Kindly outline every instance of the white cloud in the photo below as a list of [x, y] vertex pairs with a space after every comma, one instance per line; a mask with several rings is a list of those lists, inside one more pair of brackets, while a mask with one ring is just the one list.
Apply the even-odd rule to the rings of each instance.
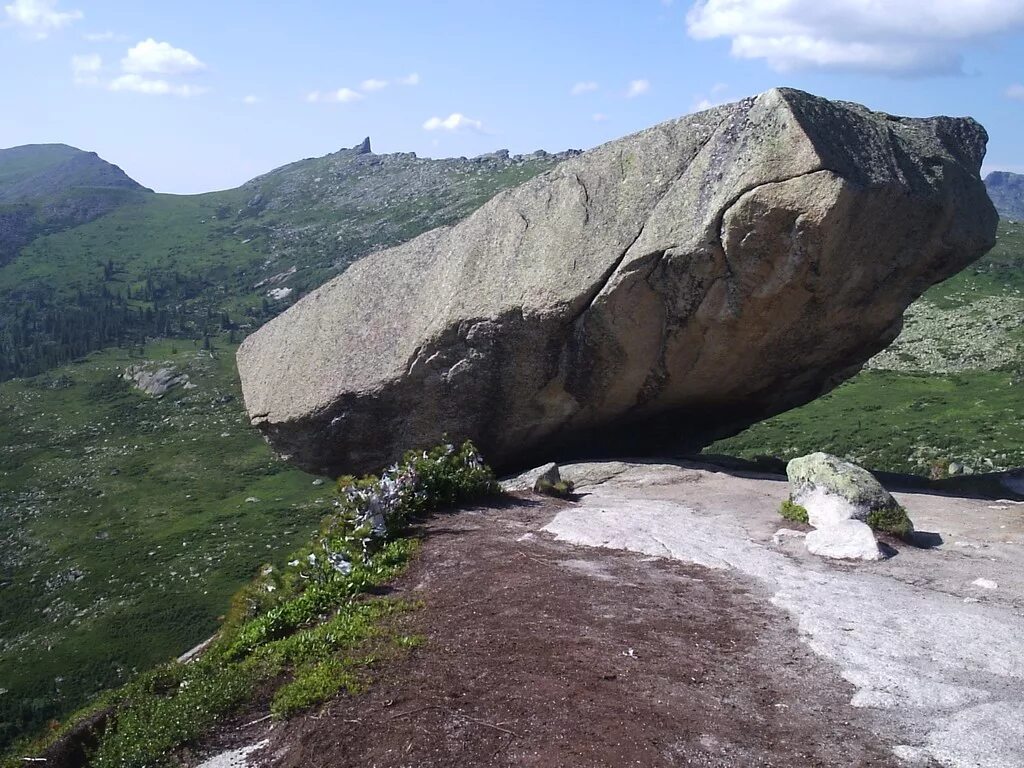
[[414, 72], [404, 77], [396, 79], [396, 81], [399, 85], [412, 86], [419, 85], [421, 79], [419, 74]]
[[14, 0], [9, 4], [4, 6], [7, 18], [17, 25], [24, 28], [32, 36], [38, 39], [43, 39], [51, 32], [83, 18], [84, 14], [79, 10], [62, 11], [57, 9], [57, 0]]
[[84, 54], [82, 55], [76, 55], [71, 58], [71, 65], [73, 80], [76, 85], [84, 85], [93, 86], [99, 84], [99, 75], [103, 67], [101, 55], [95, 54]]
[[205, 69], [205, 65], [189, 51], [175, 47], [166, 42], [159, 42], [149, 37], [131, 48], [121, 62], [124, 73], [143, 74], [176, 75], [196, 73]]
[[88, 42], [96, 43], [109, 42], [119, 38], [111, 31], [105, 31], [103, 32], [99, 32], [83, 33], [82, 38]]
[[262, 102], [261, 98], [255, 95], [246, 95], [241, 101], [246, 105], [254, 105], [258, 104]]
[[173, 95], [181, 97], [189, 97], [205, 93], [207, 89], [189, 84], [174, 83], [162, 78], [150, 78], [134, 73], [127, 73], [119, 76], [109, 83], [108, 88], [112, 91], [133, 92], [151, 95]]
[[597, 123], [604, 122], [608, 120], [608, 116], [603, 113], [594, 113], [592, 116], [592, 120]]
[[1007, 88], [1005, 93], [1006, 97], [1010, 99], [1024, 101], [1024, 84], [1014, 83]]
[[452, 113], [447, 118], [433, 117], [429, 118], [422, 126], [424, 130], [431, 131], [436, 131], [441, 130], [451, 132], [462, 130], [470, 130], [479, 132], [483, 130], [483, 125], [482, 121], [469, 118], [460, 113]]
[[306, 99], [309, 103], [326, 102], [349, 103], [358, 101], [364, 99], [364, 95], [347, 87], [343, 87], [336, 90], [326, 92], [314, 91], [307, 94]]
[[576, 96], [595, 91], [599, 88], [597, 83], [593, 81], [582, 81], [574, 84], [570, 90], [571, 95]]
[[1019, 0], [906, 0], [883, 3], [878, 0], [698, 0], [687, 14], [688, 33], [695, 39], [730, 38], [733, 57], [765, 60], [774, 70], [785, 71], [814, 68], [905, 75], [946, 74], [962, 71], [963, 51], [971, 46], [1024, 27], [1024, 3]]
[[360, 85], [360, 90], [367, 92], [372, 92], [381, 90], [387, 87], [389, 83], [387, 80], [370, 78], [363, 81]]
[[645, 79], [638, 79], [630, 82], [627, 88], [626, 95], [627, 98], [635, 98], [648, 92], [651, 86], [649, 81]]

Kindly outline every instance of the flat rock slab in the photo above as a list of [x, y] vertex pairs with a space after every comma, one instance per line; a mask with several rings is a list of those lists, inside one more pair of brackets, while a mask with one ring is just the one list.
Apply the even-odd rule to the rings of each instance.
[[269, 739], [268, 745], [244, 758], [253, 766], [625, 766], [976, 766], [1014, 768], [1024, 765], [1024, 505], [914, 494], [895, 494], [918, 521], [920, 549], [892, 540], [896, 555], [882, 562], [846, 563], [819, 560], [779, 531], [778, 504], [789, 493], [785, 479], [728, 474], [690, 465], [607, 462], [563, 466], [562, 476], [577, 483], [577, 502], [522, 495], [508, 505], [437, 516], [423, 526], [424, 547], [391, 595], [422, 601], [423, 609], [400, 617], [394, 632], [425, 637], [425, 643], [403, 659], [379, 666], [367, 693], [338, 699], [288, 723], [271, 727], [265, 702], [241, 715], [200, 753], [222, 754]]
[[[575, 482], [582, 501], [561, 511], [545, 529], [567, 542], [652, 555], [751, 577], [765, 590], [771, 603], [788, 613], [809, 647], [834, 665], [856, 689], [850, 702], [861, 709], [889, 718], [901, 733], [898, 753], [905, 758], [951, 766], [1023, 766], [1024, 758], [1024, 504], [918, 494], [895, 494], [918, 523], [918, 549], [893, 540], [896, 556], [880, 563], [834, 564], [771, 542], [779, 523], [778, 504], [788, 493], [786, 481], [754, 476], [739, 477], [688, 465], [605, 463], [562, 466], [563, 476]], [[993, 590], [978, 585], [979, 578], [999, 585]]]

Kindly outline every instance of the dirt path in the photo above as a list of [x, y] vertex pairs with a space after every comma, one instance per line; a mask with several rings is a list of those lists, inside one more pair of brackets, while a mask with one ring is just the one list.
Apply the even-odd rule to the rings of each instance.
[[325, 766], [428, 767], [455, 766], [897, 766], [885, 728], [867, 711], [850, 706], [853, 689], [799, 640], [796, 625], [753, 580], [739, 574], [630, 553], [575, 546], [538, 531], [559, 512], [560, 502], [525, 502], [437, 517], [425, 525], [422, 553], [398, 585], [397, 592], [423, 601], [424, 608], [404, 618], [402, 631], [424, 635], [427, 642], [404, 660], [388, 666], [366, 695], [339, 698], [322, 711], [270, 730], [238, 734], [253, 741], [270, 737], [258, 763], [285, 768]]

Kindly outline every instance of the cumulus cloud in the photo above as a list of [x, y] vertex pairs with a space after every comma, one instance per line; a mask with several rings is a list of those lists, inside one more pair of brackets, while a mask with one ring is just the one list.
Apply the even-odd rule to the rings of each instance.
[[688, 34], [698, 40], [725, 38], [731, 40], [731, 53], [738, 58], [763, 59], [775, 70], [824, 69], [903, 75], [948, 74], [962, 72], [963, 51], [972, 45], [1024, 28], [1024, 2], [1017, 0], [901, 0], [897, 3], [883, 3], [876, 0], [698, 0], [687, 14]]
[[88, 42], [97, 43], [110, 42], [119, 38], [113, 31], [104, 31], [102, 32], [97, 32], [83, 33], [82, 38]]
[[57, 0], [14, 0], [9, 4], [5, 5], [4, 9], [7, 17], [10, 21], [26, 30], [32, 36], [39, 39], [47, 37], [50, 33], [75, 21], [82, 19], [84, 14], [79, 10], [62, 11], [57, 9]]
[[422, 126], [424, 130], [431, 131], [441, 131], [454, 132], [462, 130], [469, 130], [479, 132], [483, 130], [483, 125], [482, 121], [470, 118], [460, 113], [452, 113], [447, 118], [433, 117], [429, 118]]
[[386, 88], [389, 84], [388, 80], [371, 78], [363, 81], [360, 85], [360, 89], [366, 92], [378, 91]]
[[171, 95], [181, 97], [190, 97], [204, 93], [209, 89], [186, 81], [188, 77], [206, 69], [205, 64], [189, 51], [149, 38], [130, 48], [120, 62], [120, 73], [105, 84], [109, 90], [117, 92], [131, 92], [152, 95]]
[[1007, 88], [1005, 93], [1006, 97], [1010, 99], [1024, 101], [1024, 84], [1014, 83]]
[[134, 73], [127, 73], [117, 77], [109, 83], [108, 88], [112, 91], [134, 92], [150, 95], [173, 95], [183, 97], [195, 96], [206, 92], [205, 88], [190, 84], [176, 83], [160, 78], [147, 77]]
[[158, 42], [151, 37], [131, 47], [121, 62], [124, 73], [141, 74], [170, 75], [192, 74], [204, 70], [205, 66], [196, 56], [186, 50], [177, 48], [166, 42]]
[[323, 102], [350, 103], [364, 99], [364, 95], [352, 89], [343, 87], [336, 90], [323, 92], [317, 91], [313, 91], [307, 94], [306, 100], [311, 103]]
[[596, 91], [599, 87], [597, 83], [593, 81], [582, 81], [574, 84], [570, 90], [570, 94], [574, 96]]
[[415, 86], [419, 84], [421, 80], [420, 75], [414, 72], [402, 78], [398, 78], [396, 82], [400, 85], [411, 86]]
[[625, 94], [627, 98], [635, 98], [648, 92], [651, 86], [649, 81], [645, 79], [632, 80], [628, 85], [627, 90]]

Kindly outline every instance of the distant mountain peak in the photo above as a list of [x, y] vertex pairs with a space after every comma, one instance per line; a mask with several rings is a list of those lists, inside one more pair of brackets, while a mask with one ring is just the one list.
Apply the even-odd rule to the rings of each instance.
[[63, 144], [33, 144], [0, 150], [0, 266], [14, 258], [21, 248], [36, 237], [87, 223], [111, 211], [139, 195], [151, 192], [132, 179], [119, 167], [105, 161], [93, 152], [88, 152]]
[[993, 171], [986, 176], [984, 183], [991, 199], [1001, 217], [1016, 220], [1024, 220], [1024, 175], [1005, 171]]

